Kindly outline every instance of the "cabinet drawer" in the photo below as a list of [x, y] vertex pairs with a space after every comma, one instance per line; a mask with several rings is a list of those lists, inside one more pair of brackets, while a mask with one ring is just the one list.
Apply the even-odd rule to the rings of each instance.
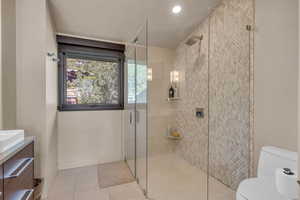
[[21, 161], [22, 163], [22, 159], [31, 158], [35, 157], [34, 156], [34, 148], [33, 143], [30, 144], [26, 146], [26, 147], [16, 154], [11, 158], [5, 162], [3, 168], [4, 166], [4, 175], [6, 175], [8, 174], [20, 164]]
[[34, 186], [34, 170], [33, 147], [33, 143], [26, 146], [26, 147], [3, 164], [4, 178], [4, 200], [28, 200], [33, 198], [32, 190]]

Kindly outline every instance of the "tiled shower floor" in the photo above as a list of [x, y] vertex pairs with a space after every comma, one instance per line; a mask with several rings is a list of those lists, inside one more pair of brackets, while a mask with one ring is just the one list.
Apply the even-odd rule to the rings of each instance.
[[[163, 155], [150, 157], [149, 162], [149, 195], [150, 199], [159, 200], [207, 200], [207, 174], [198, 169], [199, 168], [194, 167], [184, 160], [178, 156], [174, 154], [167, 154]], [[235, 200], [235, 192], [214, 178], [209, 176], [209, 200]]]

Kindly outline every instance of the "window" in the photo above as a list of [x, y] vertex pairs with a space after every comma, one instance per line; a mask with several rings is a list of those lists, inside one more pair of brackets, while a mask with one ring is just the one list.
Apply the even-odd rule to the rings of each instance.
[[82, 110], [98, 110], [123, 109], [124, 105], [123, 84], [124, 49], [126, 48], [122, 45], [119, 45], [88, 40], [58, 36], [57, 36], [60, 61], [59, 68], [59, 89], [60, 93], [59, 104], [59, 110], [63, 111]]
[[[134, 104], [135, 102], [135, 97], [136, 99], [136, 103], [140, 104], [144, 104], [147, 103], [147, 66], [144, 64], [137, 64], [136, 72], [135, 71], [135, 63], [133, 62], [129, 62], [128, 65], [128, 72], [127, 70], [128, 78], [128, 103], [130, 104]], [[136, 74], [137, 72], [136, 81], [135, 79], [135, 72]], [[135, 88], [136, 86], [136, 95], [135, 92]], [[137, 82], [135, 86], [135, 81]]]

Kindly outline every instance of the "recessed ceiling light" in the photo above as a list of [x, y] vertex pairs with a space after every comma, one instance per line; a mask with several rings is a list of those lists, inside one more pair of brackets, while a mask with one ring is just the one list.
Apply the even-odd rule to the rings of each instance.
[[175, 5], [172, 10], [173, 13], [175, 14], [179, 14], [181, 12], [182, 8], [180, 5]]

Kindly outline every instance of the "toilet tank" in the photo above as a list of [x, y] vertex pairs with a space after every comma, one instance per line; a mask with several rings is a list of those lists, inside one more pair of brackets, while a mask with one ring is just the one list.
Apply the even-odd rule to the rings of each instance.
[[293, 170], [291, 171], [297, 172], [297, 153], [283, 149], [275, 147], [269, 146], [267, 146], [262, 148], [260, 155], [257, 172], [258, 177], [268, 177], [276, 179], [275, 178], [275, 170], [278, 168], [289, 168]]

